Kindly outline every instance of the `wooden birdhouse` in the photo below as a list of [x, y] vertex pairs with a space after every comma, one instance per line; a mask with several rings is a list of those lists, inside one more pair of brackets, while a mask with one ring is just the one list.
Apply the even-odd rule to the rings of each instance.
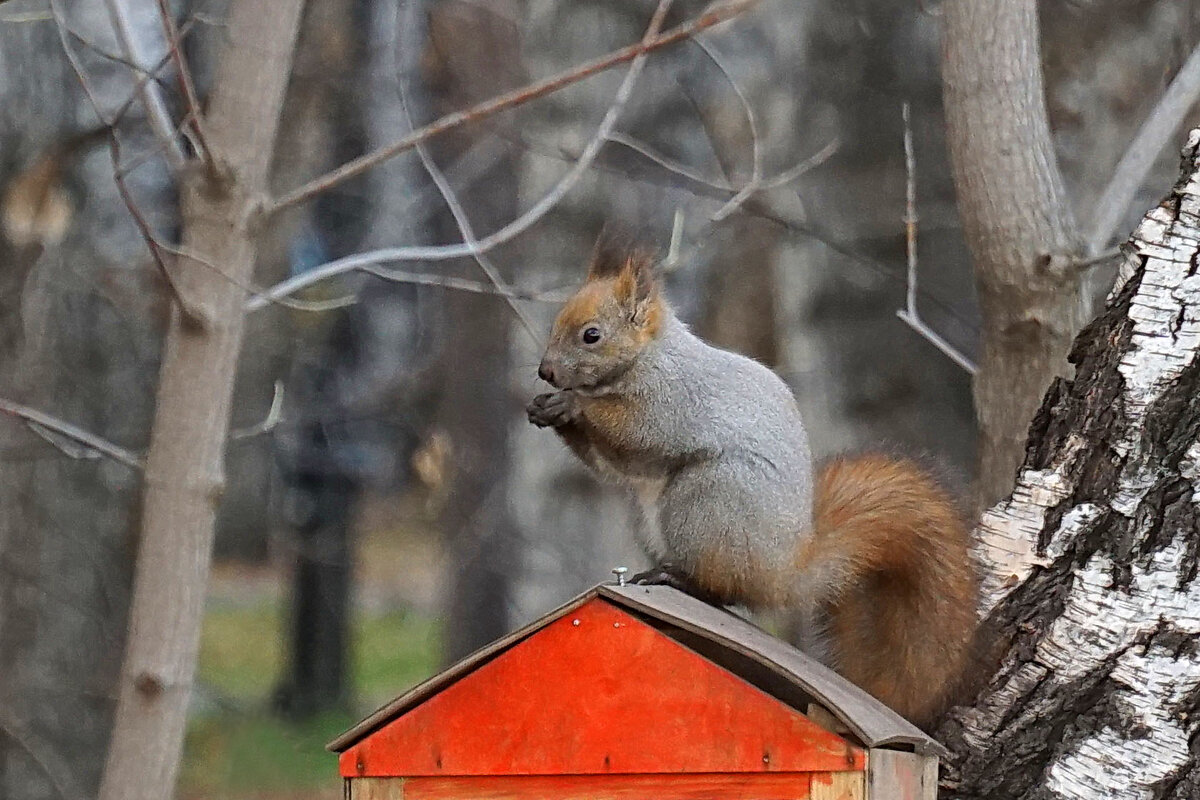
[[807, 656], [742, 619], [670, 588], [604, 585], [592, 589], [530, 625], [495, 642], [391, 702], [333, 741], [349, 800], [537, 799], [722, 800], [934, 800], [939, 745], [879, 702]]

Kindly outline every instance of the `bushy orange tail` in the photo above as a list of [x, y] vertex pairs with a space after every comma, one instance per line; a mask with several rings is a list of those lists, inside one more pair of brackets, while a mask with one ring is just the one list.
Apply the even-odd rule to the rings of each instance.
[[976, 580], [970, 555], [968, 529], [953, 499], [929, 473], [913, 462], [875, 454], [835, 460], [820, 470], [815, 493], [815, 532], [797, 556], [801, 576], [814, 585], [828, 589], [817, 598], [829, 656], [840, 673], [918, 725], [930, 724], [945, 709], [966, 671], [976, 619]]

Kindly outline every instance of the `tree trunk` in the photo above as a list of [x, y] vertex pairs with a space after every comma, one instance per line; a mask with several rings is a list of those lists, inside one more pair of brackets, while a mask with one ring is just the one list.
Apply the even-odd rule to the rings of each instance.
[[981, 317], [981, 351], [974, 389], [979, 429], [978, 507], [988, 507], [1007, 493], [1020, 462], [1026, 427], [1046, 384], [1065, 369], [1064, 356], [1081, 323], [1079, 276], [1072, 262], [1078, 247], [1074, 221], [1055, 159], [1044, 99], [1035, 0], [956, 0], [945, 5], [944, 88], [949, 141], [962, 222], [974, 262]]
[[243, 334], [243, 286], [252, 275], [256, 246], [250, 211], [264, 189], [303, 0], [277, 0], [266, 6], [253, 0], [233, 2], [226, 27], [227, 47], [218, 66], [205, 126], [217, 164], [193, 172], [183, 189], [184, 248], [201, 255], [226, 276], [203, 264], [184, 260], [175, 267], [180, 292], [199, 318], [190, 320], [176, 305], [169, 324], [145, 477], [144, 506], [129, 633], [120, 682], [117, 713], [100, 796], [103, 800], [148, 800], [171, 794], [176, 778], [187, 707], [194, 672], [213, 535], [214, 514], [221, 493], [223, 460], [235, 370]]
[[1041, 797], [1179, 799], [1200, 797], [1200, 647], [1200, 511], [1200, 274], [1200, 131], [1192, 130], [1184, 152], [1182, 177], [1170, 196], [1147, 215], [1132, 237], [1117, 283], [1102, 315], [1079, 335], [1070, 354], [1075, 378], [1054, 380], [1029, 431], [1029, 445], [1015, 491], [986, 514], [980, 526], [981, 559], [991, 579], [985, 587], [988, 629], [1006, 632], [996, 646], [999, 668], [971, 707], [955, 710], [938, 737], [954, 751], [949, 773], [950, 796], [997, 800]]
[[[451, 569], [443, 659], [451, 663], [514, 628], [511, 611], [518, 543], [506, 501], [512, 402], [508, 384], [511, 359], [510, 338], [514, 323], [513, 312], [501, 298], [464, 292], [442, 293], [443, 315], [443, 381], [435, 422], [450, 441], [449, 502], [444, 506], [440, 521], [447, 544], [447, 561]], [[423, 80], [434, 117], [455, 111], [524, 83], [517, 30], [508, 20], [519, 16], [520, 4], [514, 0], [477, 7], [438, 0], [426, 3], [430, 37], [424, 57]], [[496, 156], [482, 173], [470, 181], [457, 181], [455, 187], [475, 231], [492, 231], [518, 214], [514, 155], [509, 151]], [[451, 164], [480, 142], [487, 130], [478, 129], [437, 138], [429, 147], [438, 164]], [[461, 241], [461, 233], [447, 208], [432, 218], [430, 226], [443, 241]], [[479, 266], [468, 260], [454, 266], [463, 277], [480, 278]], [[473, 46], [465, 51], [455, 45], [470, 40]]]

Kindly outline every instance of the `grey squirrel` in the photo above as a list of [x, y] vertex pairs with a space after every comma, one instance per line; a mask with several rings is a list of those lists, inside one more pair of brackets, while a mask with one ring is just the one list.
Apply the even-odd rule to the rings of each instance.
[[630, 487], [642, 510], [641, 543], [658, 567], [635, 578], [639, 582], [670, 583], [714, 603], [787, 610], [799, 622], [798, 645], [917, 724], [928, 725], [943, 711], [966, 672], [976, 620], [976, 586], [967, 527], [950, 495], [914, 462], [875, 454], [836, 460], [816, 471], [796, 401], [785, 383], [768, 368], [748, 358], [710, 346], [688, 331], [664, 298], [648, 254], [600, 249], [594, 256], [585, 283], [559, 312], [538, 375], [559, 390], [536, 396], [526, 410], [531, 423], [550, 428], [599, 475]]

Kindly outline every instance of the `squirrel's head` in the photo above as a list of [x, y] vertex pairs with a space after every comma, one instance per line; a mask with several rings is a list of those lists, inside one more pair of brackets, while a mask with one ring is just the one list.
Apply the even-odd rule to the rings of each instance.
[[667, 311], [661, 297], [651, 255], [643, 251], [618, 252], [599, 247], [591, 261], [586, 282], [560, 311], [555, 321], [547, 349], [539, 367], [539, 376], [558, 388], [602, 392], [629, 369], [649, 344], [660, 334]]

